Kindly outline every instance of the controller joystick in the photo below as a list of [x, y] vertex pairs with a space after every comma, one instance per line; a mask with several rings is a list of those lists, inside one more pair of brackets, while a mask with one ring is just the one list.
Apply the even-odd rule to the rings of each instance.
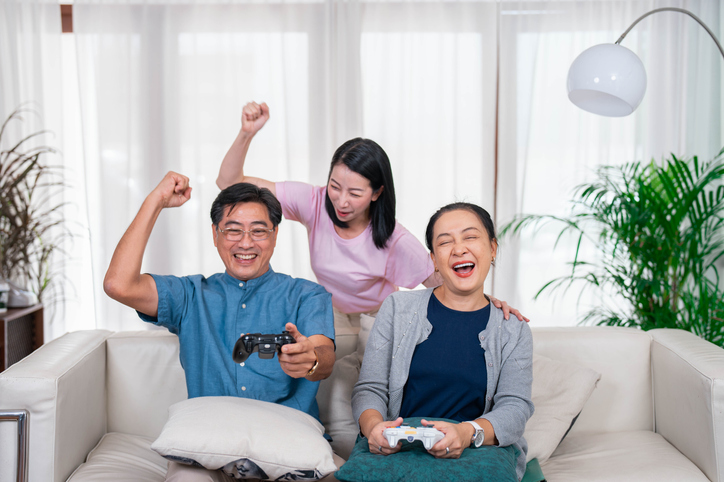
[[391, 427], [386, 428], [383, 433], [388, 442], [390, 447], [394, 447], [399, 440], [405, 440], [411, 443], [417, 440], [421, 440], [425, 449], [429, 451], [437, 442], [444, 438], [444, 434], [440, 431], [432, 427], [413, 427], [402, 425], [403, 426]]
[[233, 360], [237, 363], [241, 363], [247, 360], [252, 353], [258, 352], [259, 358], [264, 359], [270, 359], [274, 357], [275, 352], [281, 354], [281, 347], [286, 344], [296, 343], [296, 341], [288, 331], [284, 331], [280, 334], [268, 334], [254, 333], [242, 335], [235, 344], [233, 352]]

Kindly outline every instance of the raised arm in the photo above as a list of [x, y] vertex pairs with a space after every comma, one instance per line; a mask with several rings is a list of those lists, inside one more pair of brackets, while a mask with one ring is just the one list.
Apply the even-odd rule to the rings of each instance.
[[150, 235], [160, 212], [164, 208], [181, 206], [190, 198], [191, 190], [188, 177], [170, 171], [152, 192], [147, 196], [138, 213], [116, 247], [104, 280], [104, 291], [113, 299], [150, 316], [156, 316], [158, 309], [158, 296], [155, 282], [149, 274], [141, 274], [142, 259]]
[[244, 106], [241, 117], [242, 125], [238, 134], [224, 158], [220, 167], [219, 174], [216, 182], [218, 187], [222, 189], [239, 182], [248, 182], [268, 189], [276, 196], [275, 183], [259, 178], [244, 175], [244, 163], [251, 141], [255, 135], [264, 125], [269, 118], [269, 109], [266, 103], [258, 104], [252, 101]]

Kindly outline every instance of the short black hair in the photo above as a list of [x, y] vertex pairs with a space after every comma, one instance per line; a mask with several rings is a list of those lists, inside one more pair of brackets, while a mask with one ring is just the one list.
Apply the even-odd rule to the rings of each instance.
[[462, 210], [471, 212], [479, 218], [487, 233], [490, 241], [497, 240], [495, 233], [495, 226], [488, 212], [480, 206], [471, 203], [463, 202], [456, 202], [444, 206], [434, 213], [430, 219], [426, 229], [426, 234], [425, 238], [427, 247], [430, 252], [433, 252], [433, 232], [435, 224], [441, 215], [451, 211]]
[[[379, 249], [383, 249], [392, 235], [396, 224], [396, 199], [391, 167], [389, 159], [382, 147], [370, 139], [354, 138], [341, 145], [335, 152], [333, 156], [328, 177], [328, 184], [334, 165], [343, 164], [354, 172], [368, 179], [374, 192], [384, 188], [378, 199], [370, 203], [370, 221], [372, 228], [372, 235], [375, 246]], [[325, 202], [325, 209], [335, 225], [346, 229], [349, 224], [338, 219], [333, 205], [327, 192]]]
[[210, 212], [212, 223], [217, 227], [224, 215], [227, 206], [230, 213], [236, 205], [242, 203], [255, 202], [264, 205], [267, 209], [269, 217], [272, 223], [272, 228], [276, 228], [282, 219], [282, 210], [280, 202], [269, 189], [263, 188], [250, 183], [241, 182], [230, 186], [220, 192], [212, 204]]

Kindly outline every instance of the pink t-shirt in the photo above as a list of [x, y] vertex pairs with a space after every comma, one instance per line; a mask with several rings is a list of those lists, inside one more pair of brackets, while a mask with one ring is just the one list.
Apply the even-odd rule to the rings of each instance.
[[361, 313], [377, 309], [385, 298], [400, 287], [414, 288], [427, 279], [435, 270], [428, 252], [418, 240], [400, 224], [396, 223], [393, 233], [384, 249], [380, 250], [374, 244], [371, 225], [354, 239], [344, 239], [338, 235], [325, 208], [326, 187], [319, 187], [299, 182], [280, 182], [275, 185], [277, 197], [281, 203], [284, 216], [288, 219], [300, 222], [306, 226], [309, 238], [311, 265], [319, 283], [332, 294], [333, 304], [338, 310], [347, 313]]

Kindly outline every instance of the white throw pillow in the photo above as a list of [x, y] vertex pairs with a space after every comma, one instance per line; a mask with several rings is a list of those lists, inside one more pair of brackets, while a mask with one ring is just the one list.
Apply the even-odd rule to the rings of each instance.
[[598, 372], [586, 367], [554, 360], [541, 355], [534, 354], [533, 361], [532, 399], [535, 409], [533, 416], [528, 420], [524, 435], [528, 443], [527, 461], [537, 458], [540, 464], [545, 462], [555, 450], [588, 400], [601, 376]]
[[237, 479], [254, 478], [277, 480], [317, 480], [336, 470], [331, 446], [323, 435], [324, 429], [318, 421], [304, 412], [274, 403], [235, 397], [199, 397], [176, 403], [169, 408], [169, 418], [160, 435], [151, 448], [166, 458], [177, 462], [203, 466], [210, 470], [221, 470], [228, 475]]

